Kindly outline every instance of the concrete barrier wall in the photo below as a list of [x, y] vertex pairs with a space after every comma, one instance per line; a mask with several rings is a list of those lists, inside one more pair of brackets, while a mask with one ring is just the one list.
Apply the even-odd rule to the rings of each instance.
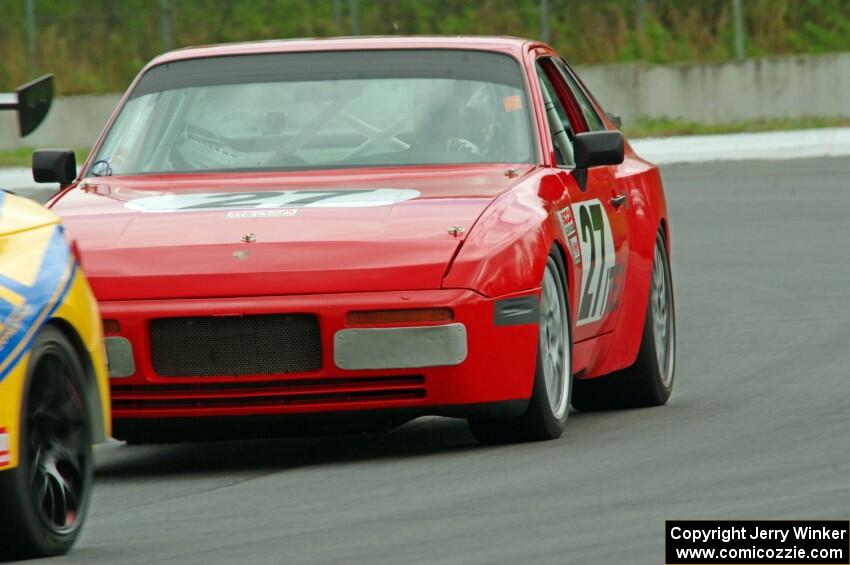
[[[832, 117], [850, 117], [850, 53], [758, 59], [714, 64], [657, 66], [635, 64], [582, 67], [577, 71], [606, 109], [620, 114], [626, 123], [640, 116], [680, 118], [703, 123], [722, 123], [740, 120], [811, 116]], [[55, 100], [47, 120], [33, 134], [23, 139], [18, 138], [16, 121], [11, 113], [0, 114], [0, 151], [22, 147], [60, 147], [83, 148], [92, 144], [117, 104], [120, 95], [66, 97]]]
[[641, 116], [680, 118], [709, 124], [724, 123], [745, 120], [812, 116], [825, 117], [850, 117], [850, 53], [825, 55], [784, 57], [712, 64], [659, 66], [637, 65], [611, 65], [580, 68], [576, 70], [606, 110], [621, 114], [625, 122]]
[[112, 94], [108, 95], [60, 97], [54, 100], [46, 120], [31, 134], [25, 138], [18, 137], [17, 117], [11, 112], [0, 112], [0, 150], [7, 150], [19, 147], [52, 148], [87, 148], [93, 144], [118, 103], [121, 95]]

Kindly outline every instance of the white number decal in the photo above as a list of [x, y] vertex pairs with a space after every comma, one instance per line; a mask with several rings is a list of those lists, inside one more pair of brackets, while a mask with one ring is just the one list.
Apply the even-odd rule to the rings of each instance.
[[144, 212], [172, 212], [226, 210], [245, 210], [307, 208], [341, 208], [386, 206], [420, 197], [419, 191], [408, 189], [395, 189], [381, 188], [377, 189], [290, 190], [282, 191], [236, 192], [169, 194], [164, 194], [140, 198], [126, 202], [125, 207]]
[[579, 238], [584, 267], [582, 271], [582, 280], [577, 325], [587, 324], [600, 320], [605, 313], [615, 271], [615, 252], [610, 224], [607, 214], [601, 202], [597, 198], [572, 205], [573, 214], [578, 223]]

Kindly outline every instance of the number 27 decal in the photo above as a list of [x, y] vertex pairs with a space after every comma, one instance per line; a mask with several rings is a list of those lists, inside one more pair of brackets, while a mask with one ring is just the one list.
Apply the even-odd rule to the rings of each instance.
[[573, 204], [573, 214], [578, 223], [579, 239], [584, 266], [582, 276], [577, 325], [582, 325], [598, 321], [604, 316], [612, 285], [612, 280], [615, 274], [615, 252], [609, 219], [601, 202], [597, 198]]

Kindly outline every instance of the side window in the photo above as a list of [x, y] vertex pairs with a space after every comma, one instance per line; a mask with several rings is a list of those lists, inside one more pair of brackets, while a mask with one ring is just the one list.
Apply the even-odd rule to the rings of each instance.
[[568, 70], [563, 62], [557, 59], [553, 59], [556, 66], [563, 77], [575, 99], [578, 103], [584, 116], [589, 131], [596, 131], [605, 130], [606, 128], [589, 100], [582, 89], [573, 77], [572, 73]]
[[556, 157], [556, 165], [566, 167], [571, 167], [575, 165], [572, 143], [573, 133], [566, 111], [558, 96], [554, 87], [546, 75], [541, 65], [537, 63], [536, 68], [539, 82]]

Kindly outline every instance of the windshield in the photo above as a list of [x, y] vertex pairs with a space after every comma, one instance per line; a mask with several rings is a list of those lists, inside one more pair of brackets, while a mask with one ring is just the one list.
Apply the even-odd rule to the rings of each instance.
[[442, 50], [380, 51], [319, 52], [233, 56], [180, 61], [151, 68], [137, 84], [98, 151], [89, 172], [94, 175], [257, 170], [316, 169], [339, 167], [479, 163], [528, 163], [533, 159], [528, 104], [519, 63], [505, 55], [478, 51]]

